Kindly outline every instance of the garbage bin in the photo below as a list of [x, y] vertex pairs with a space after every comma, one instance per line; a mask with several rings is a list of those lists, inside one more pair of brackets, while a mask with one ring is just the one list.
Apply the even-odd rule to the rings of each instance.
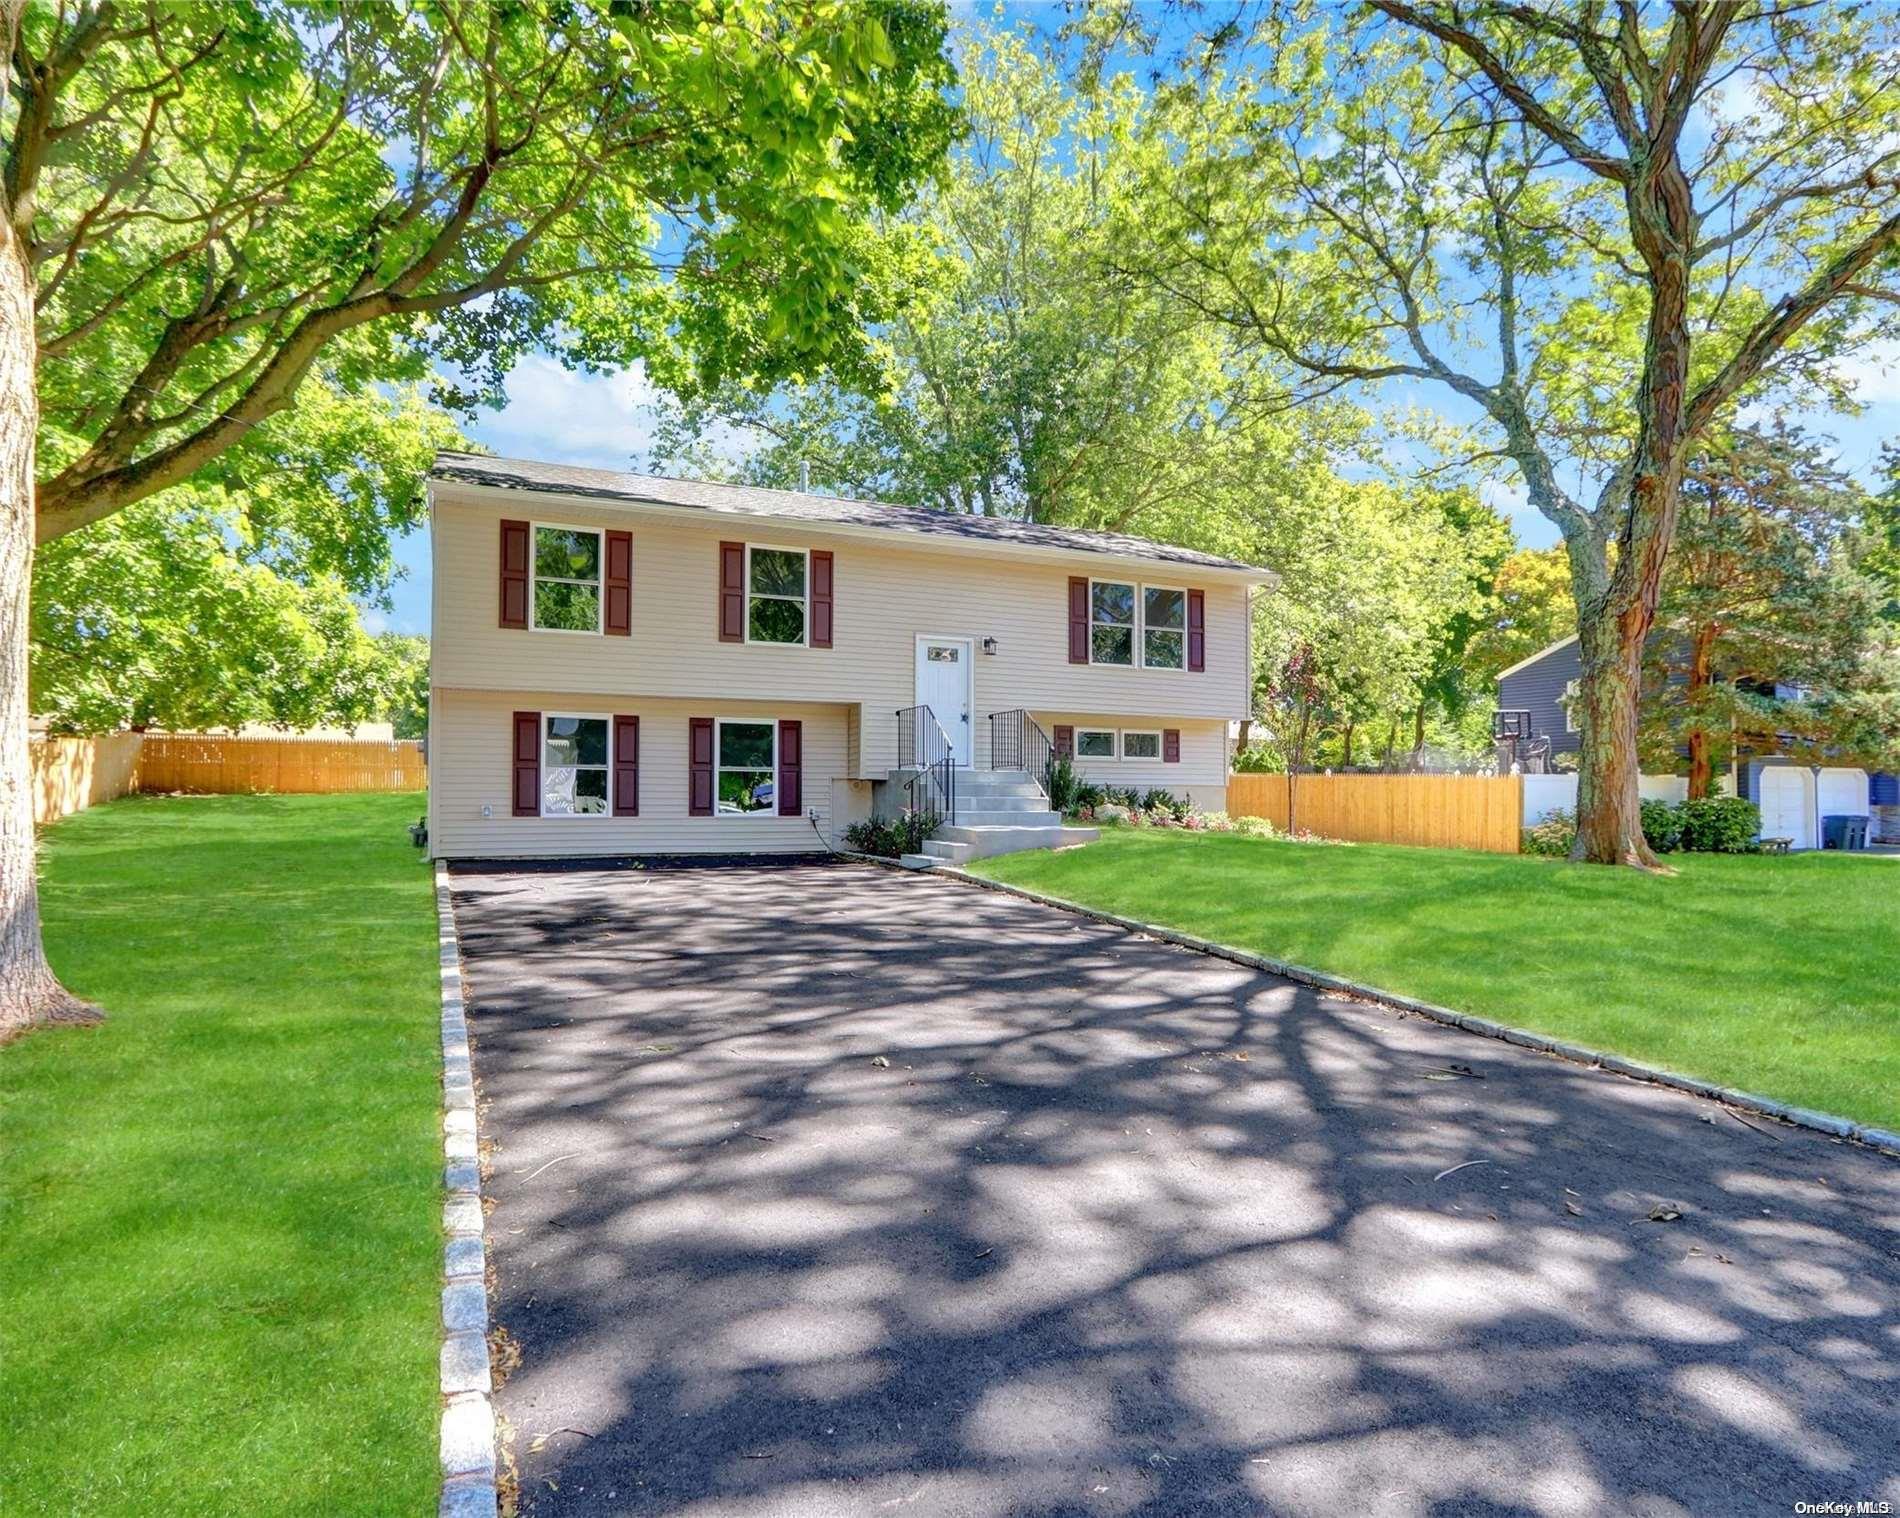
[[1823, 849], [1864, 850], [1867, 846], [1867, 818], [1856, 815], [1835, 815], [1823, 816]]

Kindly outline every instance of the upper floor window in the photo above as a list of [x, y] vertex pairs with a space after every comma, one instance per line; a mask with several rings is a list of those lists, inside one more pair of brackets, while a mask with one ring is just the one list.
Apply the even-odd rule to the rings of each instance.
[[1184, 589], [1144, 586], [1142, 606], [1143, 628], [1142, 661], [1145, 667], [1183, 669], [1186, 661], [1187, 594]]
[[534, 529], [533, 554], [532, 625], [538, 629], [593, 633], [601, 632], [601, 605], [602, 535], [599, 530], [537, 525]]
[[808, 556], [805, 550], [747, 546], [747, 639], [756, 643], [803, 644], [807, 642], [808, 602]]
[[1580, 691], [1580, 680], [1571, 680], [1565, 684], [1561, 704], [1564, 715], [1565, 729], [1566, 733], [1577, 733], [1580, 729], [1576, 709]]
[[1090, 581], [1090, 663], [1181, 670], [1187, 668], [1188, 592], [1184, 589], [1119, 582]]
[[1090, 650], [1092, 663], [1132, 666], [1135, 660], [1136, 586], [1127, 583], [1092, 581], [1090, 587]]

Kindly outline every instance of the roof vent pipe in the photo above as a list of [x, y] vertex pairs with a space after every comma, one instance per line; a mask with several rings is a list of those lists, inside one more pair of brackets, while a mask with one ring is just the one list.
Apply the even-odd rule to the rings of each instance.
[[799, 488], [802, 493], [809, 493], [810, 487], [810, 470], [808, 458], [801, 456], [799, 463]]

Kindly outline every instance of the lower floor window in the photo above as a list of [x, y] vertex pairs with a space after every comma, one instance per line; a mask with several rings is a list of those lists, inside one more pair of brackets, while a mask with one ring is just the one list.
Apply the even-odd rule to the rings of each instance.
[[1142, 731], [1124, 730], [1121, 735], [1121, 758], [1126, 759], [1157, 759], [1161, 757], [1162, 748], [1161, 735], [1158, 731]]
[[1078, 729], [1075, 738], [1077, 758], [1114, 759], [1116, 751], [1115, 733], [1111, 730]]
[[548, 714], [544, 720], [542, 779], [542, 811], [545, 816], [608, 815], [608, 723], [606, 718]]
[[758, 722], [719, 720], [716, 729], [716, 813], [720, 815], [745, 815], [771, 812], [775, 806], [776, 724], [770, 721]]

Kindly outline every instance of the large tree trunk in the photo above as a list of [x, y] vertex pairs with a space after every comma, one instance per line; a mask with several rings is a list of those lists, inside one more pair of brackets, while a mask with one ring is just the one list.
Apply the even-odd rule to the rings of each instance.
[[1582, 669], [1577, 703], [1581, 740], [1576, 839], [1572, 860], [1659, 868], [1641, 829], [1637, 727], [1642, 653], [1648, 618], [1579, 614]]
[[0, 217], [0, 1043], [39, 1023], [99, 1021], [100, 1012], [70, 996], [59, 984], [44, 957], [37, 899], [33, 789], [29, 751], [27, 658], [34, 520], [37, 411], [32, 283], [19, 240]]

